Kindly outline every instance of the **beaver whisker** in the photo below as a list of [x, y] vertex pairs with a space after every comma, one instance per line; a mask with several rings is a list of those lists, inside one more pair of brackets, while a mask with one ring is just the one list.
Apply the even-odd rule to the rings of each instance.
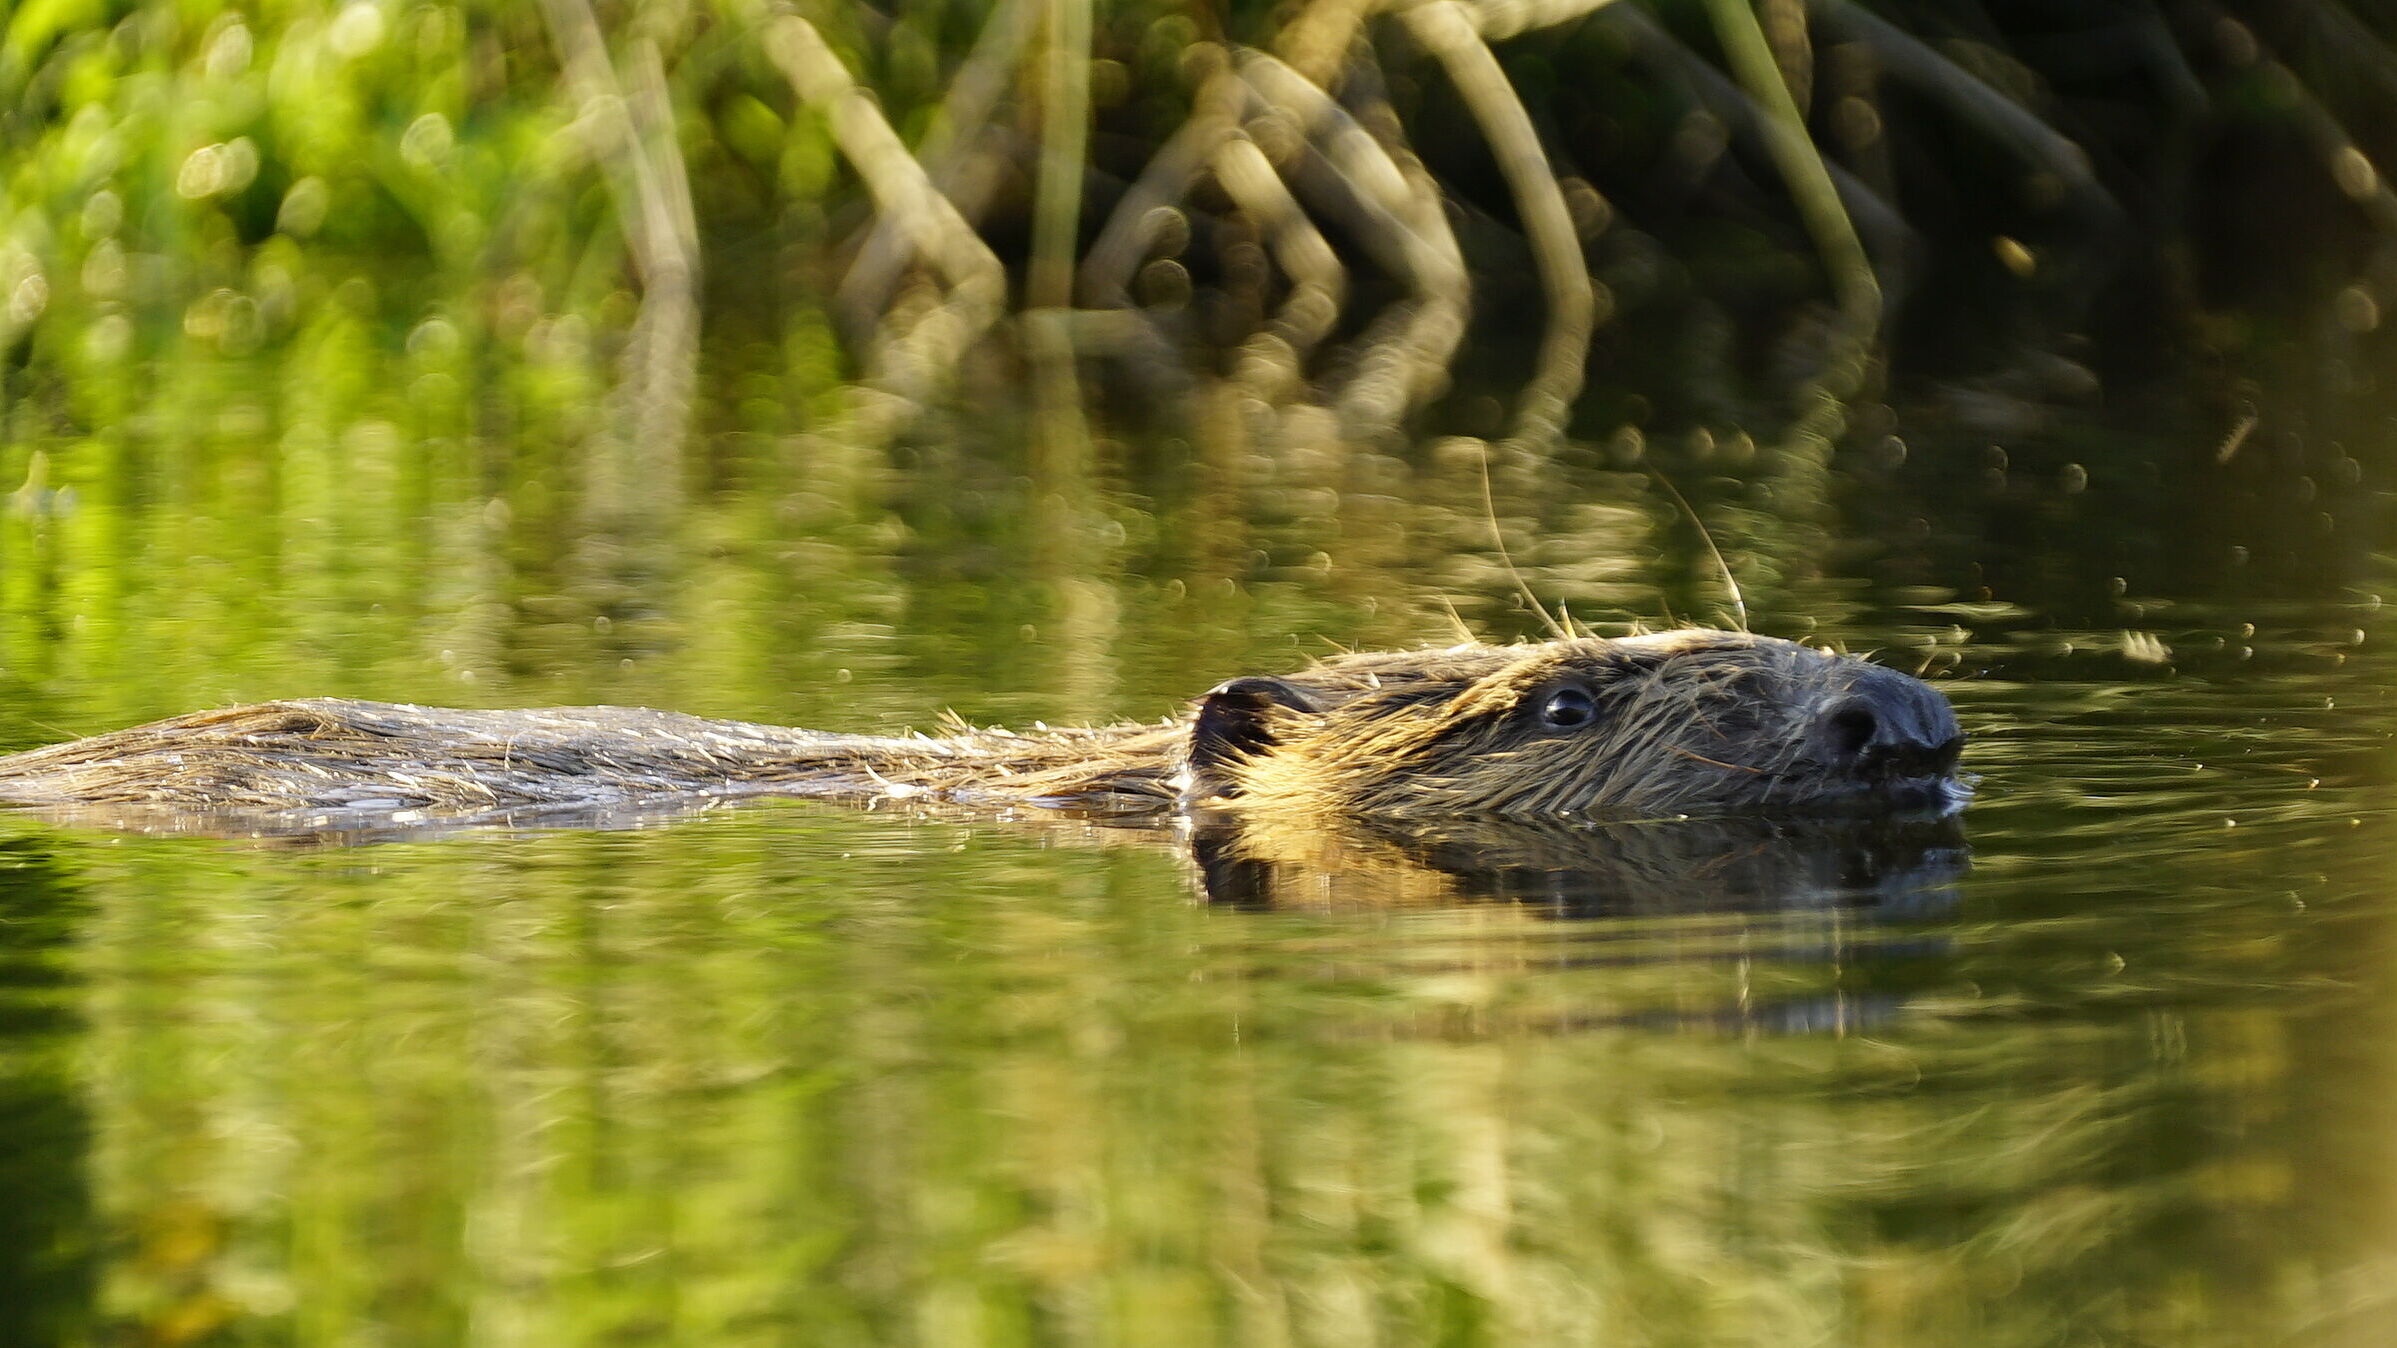
[[1670, 752], [1728, 771], [1743, 772], [1754, 774], [1764, 773], [1767, 769], [1727, 763], [1697, 753], [1680, 746], [1667, 746]]

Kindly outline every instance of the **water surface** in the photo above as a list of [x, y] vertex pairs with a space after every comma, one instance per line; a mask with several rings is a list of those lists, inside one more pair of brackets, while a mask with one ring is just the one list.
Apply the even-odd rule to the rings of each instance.
[[[1985, 525], [1991, 496], [1866, 458], [1832, 460], [1846, 521], [1749, 488], [1762, 471], [1675, 461], [1749, 577], [1750, 620], [1928, 671], [1956, 700], [1981, 788], [1957, 835], [1902, 851], [1662, 829], [1606, 842], [1627, 864], [1594, 882], [1549, 858], [1327, 842], [1232, 879], [1181, 832], [768, 802], [604, 829], [495, 830], [368, 844], [116, 834], [13, 817], [0, 826], [0, 1293], [20, 1341], [294, 1343], [2380, 1343], [2397, 1330], [2397, 1050], [2393, 622], [2368, 557], [2300, 584], [2173, 579], [2174, 537], [2109, 537], [2105, 509], [2050, 491], [2070, 530], [2032, 544]], [[1434, 449], [1267, 463], [1216, 443], [1102, 436], [1093, 475], [1052, 492], [1006, 425], [844, 464], [812, 442], [729, 433], [709, 443], [714, 474], [659, 533], [571, 516], [536, 478], [494, 481], [371, 417], [322, 442], [284, 434], [272, 490], [205, 446], [122, 435], [126, 488], [27, 500], [9, 517], [2, 728], [20, 746], [213, 703], [308, 692], [473, 705], [614, 701], [845, 729], [1158, 716], [1218, 679], [1349, 647], [1453, 639], [1449, 610], [1493, 638], [1537, 630], [1488, 534], [1495, 516], [1531, 589], [1595, 621], [1729, 614], [1677, 509], [1598, 449], [1493, 493]]]

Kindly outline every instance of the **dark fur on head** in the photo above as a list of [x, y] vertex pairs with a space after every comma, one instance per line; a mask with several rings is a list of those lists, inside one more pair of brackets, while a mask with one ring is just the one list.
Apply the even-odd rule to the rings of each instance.
[[1953, 768], [1962, 737], [1943, 698], [1904, 674], [1788, 641], [1727, 632], [1685, 631], [1614, 640], [1596, 638], [1346, 657], [1284, 680], [1239, 679], [1202, 699], [1189, 748], [1185, 799], [1218, 798], [1242, 811], [1334, 809], [1368, 816], [1647, 817], [1873, 805], [1945, 809], [1964, 798]]

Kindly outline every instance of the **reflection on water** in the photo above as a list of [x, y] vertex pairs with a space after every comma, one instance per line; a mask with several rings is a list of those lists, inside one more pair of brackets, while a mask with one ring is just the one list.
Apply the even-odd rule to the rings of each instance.
[[[2352, 548], [2300, 588], [2171, 590], [2150, 537], [2123, 544], [2083, 495], [1836, 461], [1825, 500], [1718, 453], [1675, 465], [1742, 570], [1756, 623], [1931, 671], [1958, 704], [1980, 793], [1960, 821], [1880, 830], [1664, 824], [1577, 831], [1238, 836], [780, 804], [295, 847], [0, 821], [0, 1293], [21, 1342], [1582, 1343], [2380, 1343], [2397, 1331], [2397, 1020], [2392, 625]], [[13, 748], [207, 705], [311, 692], [468, 705], [619, 702], [844, 730], [1162, 714], [1224, 676], [1279, 671], [1322, 651], [1443, 639], [1450, 605], [1486, 636], [1534, 630], [1489, 534], [1495, 519], [1531, 589], [1591, 620], [1713, 612], [1703, 547], [1618, 445], [1500, 469], [1486, 506], [1477, 455], [1251, 441], [1235, 413], [1181, 441], [1096, 422], [1068, 492], [999, 425], [870, 454], [763, 432], [711, 439], [669, 547], [619, 550], [575, 536], [554, 464], [489, 478], [459, 442], [418, 456], [405, 414], [341, 385], [324, 435], [273, 437], [282, 485], [268, 491], [228, 417], [260, 397], [237, 379], [192, 410], [202, 444], [157, 427], [111, 431], [125, 490], [0, 519], [0, 735]], [[2037, 547], [1990, 537], [2026, 514], [2058, 529]], [[1839, 550], [1822, 543], [1840, 493], [1859, 496]]]
[[1954, 816], [1917, 820], [1685, 819], [1548, 826], [1480, 819], [1408, 825], [1372, 820], [1248, 820], [1231, 816], [1201, 820], [1189, 842], [1207, 900], [1253, 911], [1342, 901], [1371, 906], [1500, 902], [1526, 904], [1560, 918], [1680, 915], [1713, 911], [1767, 911], [1867, 904], [1890, 907], [1927, 902], [1926, 891], [1948, 894], [1965, 861], [1962, 829]]
[[85, 1025], [68, 956], [88, 912], [46, 846], [9, 838], [0, 842], [0, 1127], [6, 1139], [0, 1150], [0, 1306], [6, 1306], [0, 1342], [33, 1344], [75, 1341], [88, 1328], [99, 1241], [83, 1164], [92, 1142], [92, 1115], [75, 1071]]
[[2375, 1342], [2392, 1325], [2391, 962], [2385, 667], [2308, 678], [1955, 682], [1985, 784], [1963, 827], [1880, 834], [1695, 827], [1438, 837], [1182, 838], [1072, 823], [967, 823], [794, 804], [745, 807], [623, 832], [496, 832], [358, 849], [280, 850], [14, 826], [5, 876], [13, 912], [62, 915], [23, 930], [11, 968], [73, 970], [72, 997], [8, 1031], [29, 1137], [51, 1157], [16, 1188], [42, 1247], [96, 1273], [44, 1283], [58, 1321], [163, 1338], [295, 1341], [1306, 1342]]

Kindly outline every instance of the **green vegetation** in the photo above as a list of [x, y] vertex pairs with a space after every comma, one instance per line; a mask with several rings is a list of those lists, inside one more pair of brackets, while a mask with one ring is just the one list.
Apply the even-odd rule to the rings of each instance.
[[312, 692], [450, 703], [625, 702], [846, 729], [1159, 715], [1208, 683], [1332, 648], [1537, 630], [1519, 588], [1594, 622], [1722, 615], [1725, 592], [1666, 477], [1721, 544], [1757, 625], [1958, 671], [1985, 792], [1961, 911], [1812, 909], [1571, 925], [1522, 908], [1312, 910], [1208, 912], [1160, 839], [1014, 833], [772, 807], [655, 830], [288, 853], [7, 825], [0, 866], [0, 1296], [35, 1342], [2136, 1342], [2387, 1341], [2387, 744], [2384, 488], [2395, 468], [2386, 314], [2397, 300], [2397, 18], [2359, 0], [1615, 0], [1242, 4], [26, 0], [0, 7], [0, 749], [234, 701]]
[[[1840, 625], [1850, 577], [1997, 596], [2070, 588], [2080, 622], [2111, 622], [2113, 575], [2137, 594], [2214, 587], [2311, 594], [2364, 573], [2372, 498], [2354, 488], [2393, 459], [2376, 407], [2397, 204], [2376, 166], [2396, 151], [2388, 31], [2358, 6], [2110, 1], [2051, 18], [1942, 2], [1420, 6], [906, 5], [112, 4], [41, 0], [0, 23], [0, 672], [41, 698], [14, 740], [298, 685], [461, 700], [604, 696], [722, 710], [786, 707], [793, 678], [864, 668], [838, 634], [950, 630], [901, 616], [985, 609], [987, 646], [925, 652], [910, 668], [977, 671], [959, 704], [1009, 714], [1145, 714], [1267, 630], [1386, 642], [1445, 631], [1447, 602], [1492, 632], [1527, 628], [1491, 524], [1542, 595], [1598, 620], [1719, 612], [1723, 591], [1650, 465], [1687, 486], [1767, 626]], [[1148, 614], [1181, 678], [1120, 677], [1114, 633]], [[738, 611], [819, 634], [823, 669], [775, 669], [783, 644], [721, 620]], [[2070, 567], [1991, 551], [2000, 535], [2082, 549]]]
[[[115, 3], [46, 0], [16, 7], [0, 32], [0, 350], [10, 354], [10, 440], [19, 446], [154, 414], [213, 362], [269, 355], [323, 415], [404, 409], [411, 442], [466, 435], [528, 454], [542, 437], [679, 437], [703, 339], [702, 426], [862, 433], [895, 427], [888, 399], [842, 396], [846, 379], [937, 408], [969, 365], [1005, 364], [1010, 313], [1072, 306], [1062, 337], [1106, 386], [1222, 379], [1276, 409], [1330, 409], [1343, 435], [1509, 427], [1540, 448], [1557, 429], [1695, 423], [1773, 438], [1799, 386], [1907, 403], [1906, 373], [1970, 382], [1981, 419], [2026, 416], [2199, 361], [2324, 354], [2312, 325], [2368, 336], [2388, 303], [2397, 200], [2380, 171], [2397, 66], [2384, 16], [2336, 2], [2210, 6], [2115, 0], [2045, 17], [1951, 3], [1465, 4], [1377, 7], [1345, 0], [1216, 14], [1147, 2], [777, 6], [763, 3]], [[1443, 392], [1503, 368], [1504, 418]]]

